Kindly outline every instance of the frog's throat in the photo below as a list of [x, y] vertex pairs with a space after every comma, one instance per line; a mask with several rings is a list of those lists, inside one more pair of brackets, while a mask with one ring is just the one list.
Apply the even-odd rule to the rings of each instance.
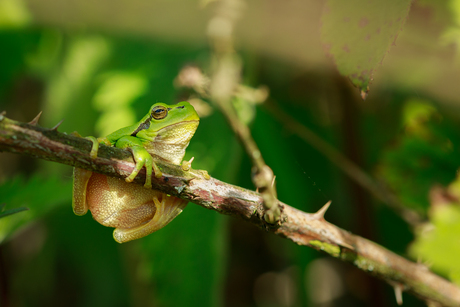
[[190, 121], [186, 121], [170, 125], [157, 131], [153, 141], [145, 142], [144, 146], [149, 153], [156, 155], [174, 164], [180, 164], [185, 154], [185, 151], [198, 126], [199, 122], [198, 120], [194, 120]]

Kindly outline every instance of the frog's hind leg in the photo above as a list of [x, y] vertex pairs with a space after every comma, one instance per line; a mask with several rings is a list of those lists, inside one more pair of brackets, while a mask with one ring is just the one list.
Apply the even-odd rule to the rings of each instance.
[[141, 238], [150, 234], [162, 228], [172, 221], [175, 217], [179, 215], [188, 203], [188, 201], [172, 196], [168, 196], [162, 193], [159, 193], [153, 197], [153, 201], [156, 207], [156, 212], [152, 219], [145, 224], [141, 226], [130, 229], [121, 229], [119, 228], [115, 229], [113, 234], [114, 238], [118, 243], [122, 243]]
[[86, 199], [87, 184], [93, 172], [78, 168], [74, 168], [73, 177], [73, 188], [72, 207], [75, 214], [80, 216], [86, 214], [88, 210], [88, 205]]
[[[73, 186], [72, 207], [75, 214], [80, 216], [86, 214], [88, 210], [88, 206], [86, 198], [87, 184], [93, 172], [86, 170], [78, 168], [74, 168], [73, 177]], [[85, 138], [88, 139], [93, 143], [90, 153], [90, 157], [93, 159], [97, 158], [98, 148], [99, 150], [99, 144], [98, 140], [94, 137], [90, 136]], [[73, 132], [73, 136], [81, 137], [77, 132]], [[103, 143], [107, 144], [106, 139], [102, 138], [104, 139], [100, 139]]]

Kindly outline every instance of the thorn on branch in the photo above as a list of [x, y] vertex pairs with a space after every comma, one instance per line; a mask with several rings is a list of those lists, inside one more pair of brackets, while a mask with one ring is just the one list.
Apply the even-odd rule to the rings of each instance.
[[316, 219], [321, 220], [319, 219], [324, 219], [324, 216], [326, 212], [330, 206], [332, 201], [328, 201], [326, 204], [315, 213], [313, 215]]
[[35, 126], [37, 125], [40, 118], [42, 114], [42, 111], [40, 111], [33, 120], [29, 122], [29, 124]]
[[62, 123], [64, 119], [62, 119], [62, 120], [58, 122], [55, 126], [50, 129], [56, 131], [57, 131], [58, 128]]
[[397, 304], [400, 306], [403, 304], [403, 300], [402, 293], [404, 289], [404, 285], [403, 285], [399, 283], [394, 283], [393, 286], [395, 294]]

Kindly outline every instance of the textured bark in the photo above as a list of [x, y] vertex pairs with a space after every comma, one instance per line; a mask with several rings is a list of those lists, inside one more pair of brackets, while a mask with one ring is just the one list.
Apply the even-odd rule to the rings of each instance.
[[[193, 170], [189, 173], [183, 172], [181, 168], [157, 159], [157, 163], [164, 173], [160, 179], [152, 178], [153, 188], [179, 197], [220, 213], [239, 217], [266, 230], [286, 238], [300, 245], [305, 245], [324, 252], [334, 257], [351, 263], [362, 270], [384, 280], [397, 289], [410, 292], [428, 302], [444, 306], [460, 306], [460, 288], [429, 271], [425, 266], [410, 261], [394, 253], [375, 243], [345, 231], [326, 221], [323, 216], [329, 205], [327, 204], [315, 214], [306, 213], [280, 202], [282, 217], [280, 223], [274, 226], [265, 222], [261, 195], [257, 193], [212, 178], [208, 180], [204, 179], [199, 172]], [[30, 156], [86, 169], [109, 176], [124, 178], [130, 174], [134, 166], [131, 154], [127, 151], [101, 145], [97, 159], [91, 159], [89, 153], [92, 143], [88, 140], [60, 133], [55, 129], [47, 129], [31, 124], [20, 123], [6, 118], [2, 113], [0, 119], [0, 151], [6, 151]], [[145, 181], [145, 170], [135, 178], [135, 183], [142, 185]]]

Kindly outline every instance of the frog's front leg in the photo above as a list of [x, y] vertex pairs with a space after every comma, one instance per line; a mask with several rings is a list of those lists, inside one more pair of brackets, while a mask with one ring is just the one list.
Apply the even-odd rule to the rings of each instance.
[[126, 178], [126, 182], [132, 182], [144, 165], [146, 168], [146, 180], [144, 185], [147, 189], [152, 187], [151, 183], [152, 169], [154, 169], [155, 177], [160, 178], [162, 175], [162, 173], [158, 167], [154, 162], [152, 157], [143, 146], [143, 143], [137, 138], [130, 136], [125, 136], [116, 141], [116, 147], [124, 149], [127, 149], [131, 151], [136, 164], [134, 169], [130, 175]]
[[122, 243], [141, 238], [162, 228], [172, 221], [175, 217], [181, 213], [187, 204], [189, 202], [173, 196], [168, 196], [162, 193], [159, 193], [152, 198], [155, 205], [156, 209], [155, 213], [152, 219], [143, 225], [133, 228], [128, 229], [118, 228], [114, 229], [113, 237], [118, 243]]

